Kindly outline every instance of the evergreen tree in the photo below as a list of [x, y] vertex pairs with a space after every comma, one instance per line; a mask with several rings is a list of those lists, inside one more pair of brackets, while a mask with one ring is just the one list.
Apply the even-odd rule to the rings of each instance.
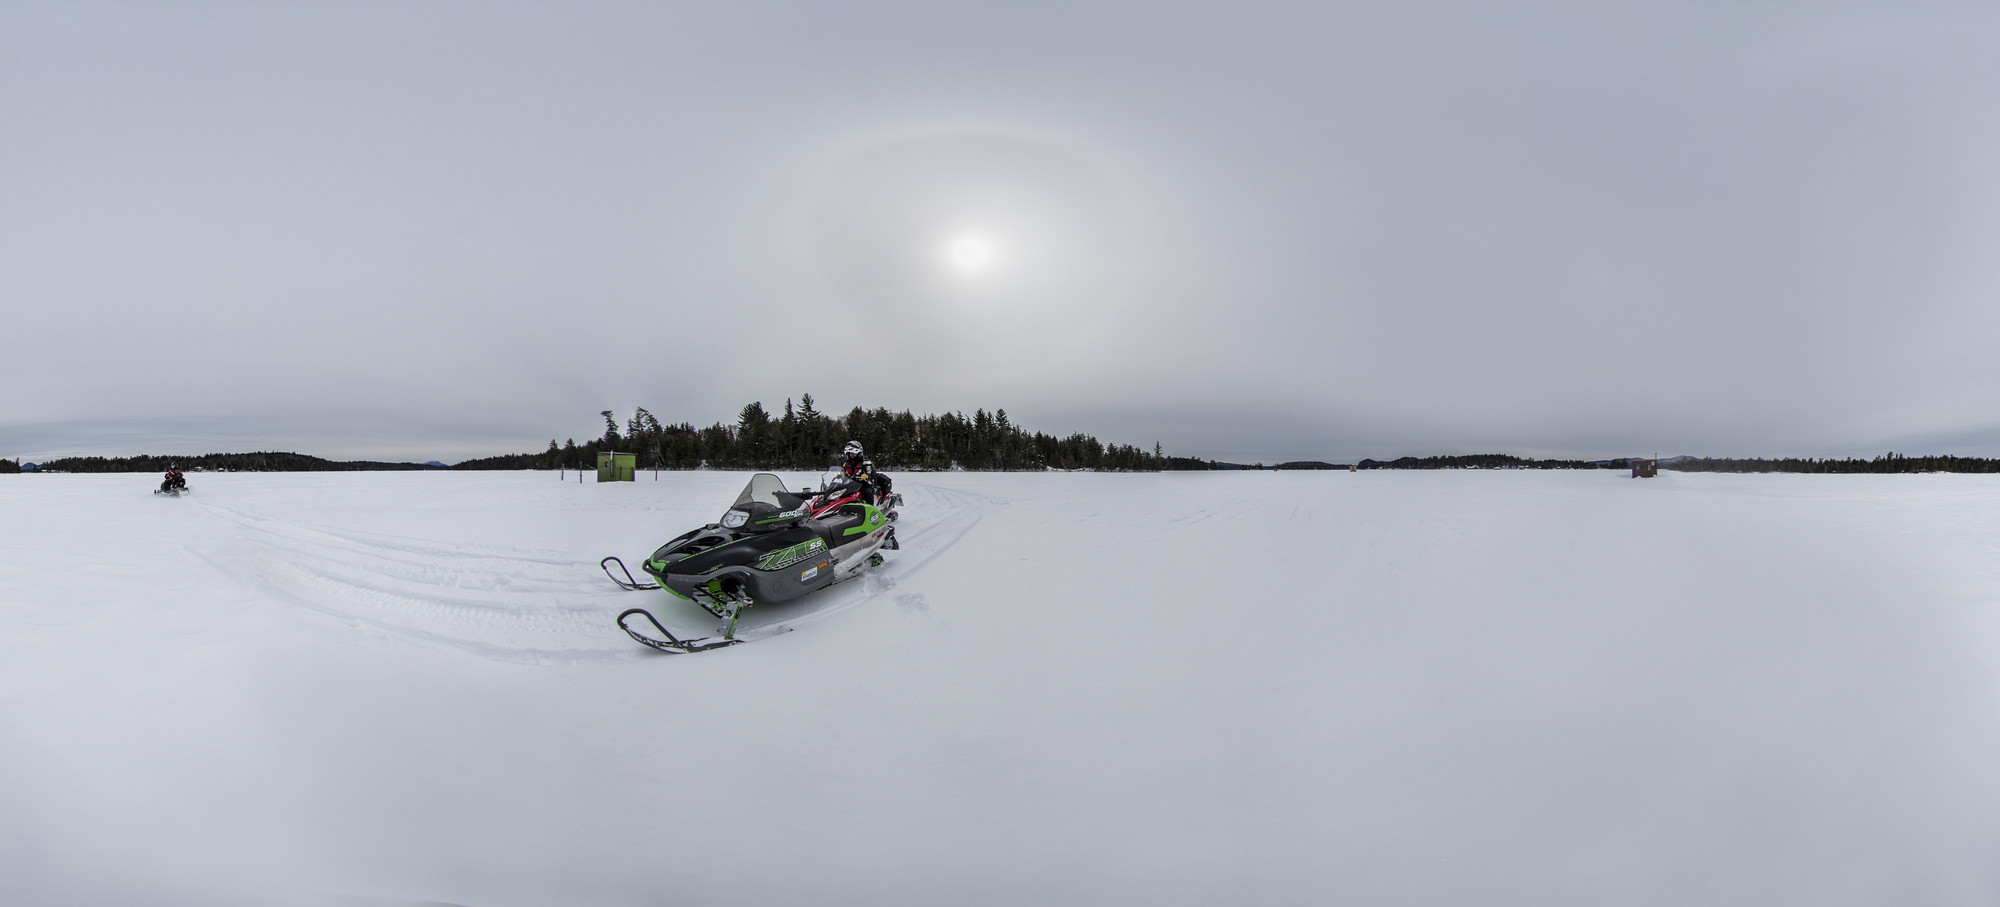
[[794, 468], [813, 469], [825, 468], [830, 452], [829, 438], [833, 433], [830, 419], [817, 410], [812, 394], [806, 393], [800, 396], [799, 424], [799, 451], [797, 459], [793, 463]]
[[798, 461], [800, 453], [797, 447], [798, 429], [798, 420], [792, 399], [788, 397], [785, 403], [784, 415], [779, 419], [776, 426], [778, 462], [786, 466], [792, 466]]
[[605, 449], [613, 451], [617, 450], [621, 441], [616, 421], [611, 410], [605, 410], [601, 414], [605, 421], [606, 429], [602, 442]]

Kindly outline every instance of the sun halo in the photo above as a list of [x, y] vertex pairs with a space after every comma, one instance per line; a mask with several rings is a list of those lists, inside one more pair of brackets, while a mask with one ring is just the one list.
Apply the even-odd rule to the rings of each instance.
[[996, 257], [996, 251], [991, 243], [982, 236], [966, 234], [955, 237], [944, 245], [944, 260], [953, 270], [968, 274], [978, 273], [990, 269]]

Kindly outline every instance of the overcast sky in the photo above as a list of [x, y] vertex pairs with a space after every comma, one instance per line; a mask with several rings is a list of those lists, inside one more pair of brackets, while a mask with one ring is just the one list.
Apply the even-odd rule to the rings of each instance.
[[5, 4], [0, 14], [0, 456], [292, 449], [326, 456], [456, 460], [596, 434], [603, 408], [705, 424], [810, 391], [825, 409], [1006, 410], [1026, 427], [1244, 461], [1440, 453], [1800, 455], [2000, 451], [2000, 9], [1988, 4], [1698, 3], [1065, 3]]

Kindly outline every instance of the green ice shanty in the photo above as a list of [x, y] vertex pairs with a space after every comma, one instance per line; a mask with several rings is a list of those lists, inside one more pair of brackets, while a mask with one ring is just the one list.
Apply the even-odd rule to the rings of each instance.
[[598, 454], [597, 482], [630, 482], [635, 480], [636, 454], [627, 453], [602, 452]]

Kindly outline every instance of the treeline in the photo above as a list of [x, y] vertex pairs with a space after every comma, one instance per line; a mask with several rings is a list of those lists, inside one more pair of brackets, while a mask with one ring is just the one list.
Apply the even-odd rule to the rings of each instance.
[[[1678, 457], [1659, 461], [1659, 468], [1690, 472], [1755, 473], [1781, 472], [1796, 473], [1925, 473], [1929, 472], [2000, 473], [2000, 459], [1948, 456], [1909, 456], [1892, 452], [1870, 459], [1848, 458], [1728, 458]], [[1461, 456], [1405, 457], [1390, 461], [1363, 460], [1357, 465], [1362, 469], [1462, 469], [1466, 468], [1561, 469], [1628, 469], [1632, 463], [1632, 458], [1594, 461], [1554, 459], [1527, 459], [1501, 454]]]
[[1942, 472], [1965, 473], [2000, 473], [2000, 459], [1950, 456], [1909, 456], [1891, 452], [1871, 459], [1761, 458], [1684, 458], [1672, 463], [1662, 463], [1662, 468], [1691, 472], [1750, 473], [1782, 472], [1789, 473], [1919, 473]]
[[1589, 461], [1556, 459], [1529, 459], [1503, 454], [1436, 456], [1419, 458], [1407, 456], [1388, 461], [1364, 459], [1357, 464], [1360, 469], [1581, 469], [1622, 468], [1622, 463], [1618, 466], [1607, 466]]
[[437, 465], [370, 461], [333, 461], [313, 456], [289, 452], [216, 453], [194, 456], [141, 456], [113, 458], [95, 456], [62, 458], [38, 464], [39, 470], [78, 473], [164, 472], [176, 464], [183, 471], [327, 472], [342, 471], [391, 471], [436, 469]]
[[599, 452], [634, 453], [639, 468], [680, 470], [700, 468], [822, 470], [835, 461], [847, 440], [860, 441], [869, 458], [882, 470], [1057, 470], [1142, 471], [1215, 468], [1211, 461], [1166, 456], [1158, 443], [1149, 451], [1131, 445], [1108, 444], [1082, 433], [1061, 437], [1026, 430], [1013, 423], [1004, 410], [917, 416], [909, 412], [855, 407], [844, 415], [822, 413], [809, 393], [794, 401], [787, 399], [781, 412], [769, 413], [759, 401], [744, 406], [735, 423], [697, 428], [690, 423], [666, 424], [642, 407], [621, 425], [612, 411], [604, 411], [605, 435], [579, 443], [572, 438], [559, 446], [552, 438], [546, 451], [469, 460], [451, 468], [468, 470], [594, 468]]

